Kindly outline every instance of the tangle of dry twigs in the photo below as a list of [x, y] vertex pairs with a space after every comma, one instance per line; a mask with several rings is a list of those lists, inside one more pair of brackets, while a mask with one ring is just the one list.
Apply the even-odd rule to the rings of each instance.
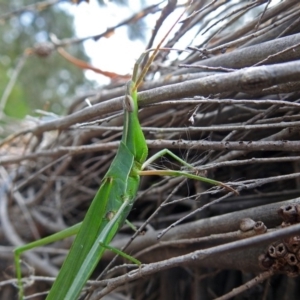
[[[155, 61], [139, 93], [141, 111], [139, 115], [151, 154], [162, 148], [171, 148], [207, 176], [232, 185], [241, 195], [235, 196], [202, 183], [178, 178], [143, 178], [134, 208], [128, 219], [141, 228], [133, 240], [131, 230], [125, 226], [113, 241], [113, 247], [122, 248], [132, 241], [125, 251], [137, 257], [146, 265], [140, 270], [133, 271], [119, 258], [100, 281], [94, 281], [114, 255], [106, 252], [90, 283], [94, 293], [88, 299], [98, 299], [108, 293], [117, 300], [121, 293], [132, 299], [224, 299], [236, 296], [231, 290], [237, 287], [245, 299], [299, 299], [299, 279], [261, 268], [258, 258], [272, 242], [287, 235], [295, 235], [298, 225], [277, 229], [282, 221], [277, 213], [278, 207], [300, 202], [300, 154], [299, 128], [300, 114], [300, 2], [295, 0], [273, 1], [193, 1], [186, 19], [179, 24], [175, 35], [169, 39], [166, 47], [176, 47], [176, 43], [189, 37], [189, 53], [178, 51], [169, 58], [168, 53], [162, 52]], [[1, 264], [7, 284], [2, 287], [1, 293], [10, 288], [12, 247], [58, 231], [82, 220], [115, 154], [121, 136], [123, 83], [113, 83], [104, 88], [75, 99], [68, 115], [48, 122], [32, 124], [1, 141], [1, 191]], [[69, 240], [60, 242], [24, 256], [24, 260], [34, 268], [36, 275], [44, 275], [45, 279], [36, 276], [30, 271], [28, 276], [36, 279], [27, 293], [34, 294], [49, 289], [46, 276], [55, 276], [70, 244]], [[264, 223], [267, 231], [241, 230], [240, 221], [247, 218]], [[157, 162], [159, 168], [179, 168], [170, 158]], [[161, 239], [156, 239], [166, 228], [170, 228]], [[88, 98], [92, 106], [87, 108], [83, 98]]]

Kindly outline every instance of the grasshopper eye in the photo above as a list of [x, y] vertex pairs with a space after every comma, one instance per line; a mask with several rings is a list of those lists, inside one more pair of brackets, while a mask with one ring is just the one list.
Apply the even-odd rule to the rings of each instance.
[[133, 112], [134, 108], [134, 103], [133, 99], [130, 95], [126, 94], [128, 95], [125, 95], [123, 103], [123, 108], [128, 112]]

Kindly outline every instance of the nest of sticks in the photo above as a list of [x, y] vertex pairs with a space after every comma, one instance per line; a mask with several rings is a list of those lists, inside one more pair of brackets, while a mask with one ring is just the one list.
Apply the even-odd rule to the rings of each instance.
[[[133, 231], [126, 224], [113, 240], [112, 245], [120, 249], [131, 242], [124, 251], [147, 265], [138, 272], [131, 274], [133, 266], [124, 266], [124, 258], [118, 258], [101, 280], [93, 283], [99, 294], [92, 299], [109, 294], [112, 299], [120, 299], [126, 295], [131, 299], [228, 299], [243, 291], [243, 299], [298, 299], [300, 263], [297, 256], [300, 237], [297, 233], [300, 184], [299, 160], [300, 90], [300, 3], [294, 0], [277, 2], [258, 1], [196, 1], [189, 9], [190, 17], [180, 24], [175, 35], [169, 39], [166, 47], [171, 48], [191, 29], [195, 29], [195, 41], [201, 34], [206, 38], [200, 43], [191, 42], [188, 54], [178, 50], [173, 60], [168, 59], [168, 52], [160, 52], [139, 91], [139, 116], [151, 155], [164, 148], [170, 149], [193, 165], [199, 174], [228, 184], [239, 192], [238, 196], [223, 189], [201, 182], [178, 177], [142, 177], [134, 206], [128, 218], [140, 230], [132, 240]], [[114, 157], [121, 138], [123, 121], [122, 102], [125, 89], [124, 82], [115, 82], [105, 87], [75, 99], [68, 115], [51, 121], [33, 124], [3, 140], [1, 153], [1, 237], [3, 248], [1, 252], [2, 280], [7, 283], [12, 277], [12, 248], [59, 231], [82, 220]], [[32, 282], [26, 291], [31, 294], [49, 290], [48, 276], [55, 277], [73, 239], [66, 239], [24, 255], [24, 276], [28, 275]], [[107, 251], [93, 274], [93, 280], [99, 275], [116, 254]], [[168, 157], [155, 162], [154, 168], [180, 169], [177, 163]], [[11, 286], [5, 285], [1, 292], [2, 300], [13, 292]], [[92, 105], [88, 108], [83, 100], [88, 97]], [[276, 251], [285, 258], [272, 257]], [[291, 245], [293, 252], [286, 250], [287, 245]]]

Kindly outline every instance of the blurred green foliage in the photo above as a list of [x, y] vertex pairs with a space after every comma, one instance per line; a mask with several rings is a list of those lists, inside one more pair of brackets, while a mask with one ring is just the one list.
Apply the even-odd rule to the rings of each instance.
[[[57, 114], [63, 114], [70, 103], [73, 96], [80, 90], [90, 89], [94, 84], [87, 81], [82, 70], [74, 66], [68, 62], [54, 51], [50, 56], [43, 58], [35, 56], [31, 56], [27, 59], [23, 68], [20, 73], [18, 78], [8, 99], [4, 110], [7, 116], [21, 118], [28, 114], [32, 114], [33, 110], [38, 109], [44, 109], [49, 110]], [[73, 18], [58, 4], [41, 11], [26, 11], [11, 17], [0, 24], [0, 98], [9, 81], [11, 75], [18, 61], [26, 49], [32, 47], [38, 43], [44, 42], [49, 40], [48, 34], [53, 33], [60, 39], [74, 37]], [[14, 1], [0, 0], [0, 16], [34, 2], [24, 0]], [[86, 61], [89, 61], [88, 57], [84, 54], [84, 50], [82, 44], [78, 44], [72, 47], [68, 47], [66, 50], [74, 56]]]
[[[21, 71], [6, 102], [4, 112], [8, 117], [23, 118], [26, 114], [34, 115], [34, 110], [39, 109], [49, 111], [59, 115], [64, 114], [74, 98], [74, 95], [94, 88], [97, 84], [86, 79], [83, 71], [70, 63], [55, 51], [47, 57], [39, 57], [35, 55], [31, 55], [26, 61], [24, 66]], [[9, 1], [7, 0], [0, 0], [0, 100], [21, 57], [26, 49], [32, 48], [37, 44], [43, 43], [49, 41], [49, 34], [53, 33], [60, 40], [76, 37], [73, 22], [73, 16], [68, 13], [68, 6], [77, 5], [69, 1], [59, 1], [54, 5], [48, 6], [41, 9], [36, 8], [15, 13], [6, 18], [5, 15], [23, 8], [27, 5], [38, 3], [43, 3], [46, 1], [18, 0]], [[143, 28], [145, 28], [144, 19], [127, 25], [128, 33], [129, 39], [143, 39]], [[75, 57], [88, 62], [89, 58], [85, 54], [83, 45], [80, 43], [66, 48], [69, 53]], [[118, 5], [129, 5], [127, 0], [113, 0]], [[146, 1], [140, 0], [138, 7], [142, 7], [146, 5]], [[105, 5], [104, 1], [98, 0], [99, 5]]]

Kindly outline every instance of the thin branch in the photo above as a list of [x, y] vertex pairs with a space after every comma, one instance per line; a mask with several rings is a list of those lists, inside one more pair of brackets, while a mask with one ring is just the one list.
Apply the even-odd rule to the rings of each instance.
[[[215, 94], [227, 91], [234, 92], [252, 92], [256, 89], [260, 90], [278, 84], [299, 80], [300, 66], [300, 61], [291, 62], [273, 65], [253, 67], [232, 72], [228, 74], [220, 74], [198, 79], [191, 80], [186, 82], [169, 85], [155, 89], [138, 93], [140, 107], [143, 107], [143, 105], [157, 103], [162, 101], [184, 97], [189, 97], [199, 95], [207, 96], [211, 94]], [[44, 123], [23, 132], [30, 132], [37, 136], [46, 131], [69, 128], [69, 126], [99, 117], [101, 115], [111, 113], [122, 109], [123, 96], [111, 100], [103, 102], [87, 108], [66, 117]]]
[[217, 300], [226, 300], [238, 295], [243, 292], [263, 282], [267, 279], [274, 275], [275, 274], [271, 271], [266, 271], [262, 273], [261, 273], [249, 281], [237, 288], [235, 288], [230, 292], [220, 297], [214, 299]]

